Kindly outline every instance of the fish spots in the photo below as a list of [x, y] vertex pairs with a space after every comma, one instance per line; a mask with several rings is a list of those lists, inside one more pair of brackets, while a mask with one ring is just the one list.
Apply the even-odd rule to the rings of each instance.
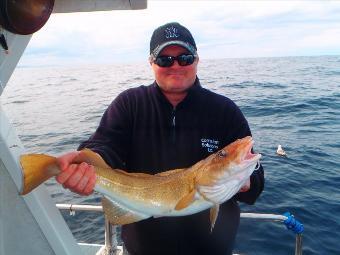
[[107, 188], [111, 188], [112, 187], [112, 183], [106, 179], [99, 176], [97, 178], [97, 185]]

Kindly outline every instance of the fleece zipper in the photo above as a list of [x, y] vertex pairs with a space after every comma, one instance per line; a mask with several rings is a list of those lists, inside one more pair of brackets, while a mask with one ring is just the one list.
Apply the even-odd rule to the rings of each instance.
[[174, 107], [172, 111], [171, 120], [171, 125], [172, 129], [171, 127], [172, 133], [172, 141], [174, 145], [176, 141], [176, 107]]

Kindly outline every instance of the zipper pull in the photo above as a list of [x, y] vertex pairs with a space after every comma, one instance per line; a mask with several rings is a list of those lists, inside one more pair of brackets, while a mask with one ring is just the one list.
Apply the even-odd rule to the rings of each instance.
[[176, 125], [176, 108], [173, 108], [172, 115], [172, 126], [175, 127]]

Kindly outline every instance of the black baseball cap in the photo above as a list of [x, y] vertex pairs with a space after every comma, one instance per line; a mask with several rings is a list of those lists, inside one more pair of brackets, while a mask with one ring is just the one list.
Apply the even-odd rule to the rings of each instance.
[[162, 50], [166, 47], [170, 45], [178, 45], [185, 48], [194, 55], [196, 55], [197, 48], [193, 36], [187, 28], [176, 22], [172, 22], [161, 26], [156, 29], [153, 33], [150, 42], [150, 55], [156, 58]]

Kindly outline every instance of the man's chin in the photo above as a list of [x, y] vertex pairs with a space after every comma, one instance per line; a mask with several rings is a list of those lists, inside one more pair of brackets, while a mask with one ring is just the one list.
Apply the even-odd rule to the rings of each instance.
[[167, 92], [176, 93], [186, 93], [188, 91], [189, 87], [187, 86], [172, 86], [174, 87], [169, 87]]

